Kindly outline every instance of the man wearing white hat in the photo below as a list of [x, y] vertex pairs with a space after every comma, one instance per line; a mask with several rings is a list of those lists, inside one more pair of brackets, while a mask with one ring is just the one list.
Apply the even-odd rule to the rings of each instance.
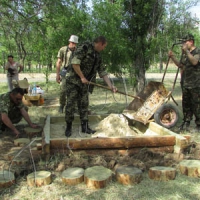
[[[60, 100], [59, 98], [60, 103], [59, 112], [63, 113], [64, 106], [66, 105], [66, 75], [68, 68], [71, 63], [71, 58], [72, 60], [73, 53], [76, 48], [76, 46], [78, 43], [78, 36], [74, 35], [71, 35], [69, 41], [69, 45], [61, 48], [60, 49], [57, 56], [56, 69], [56, 79], [57, 83], [61, 84]], [[62, 70], [61, 68], [62, 65]]]

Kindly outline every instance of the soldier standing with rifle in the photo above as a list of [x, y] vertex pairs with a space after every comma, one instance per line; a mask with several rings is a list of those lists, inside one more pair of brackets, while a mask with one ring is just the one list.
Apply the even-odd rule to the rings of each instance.
[[180, 128], [182, 131], [184, 128], [185, 125], [186, 127], [187, 131], [192, 119], [193, 113], [195, 116], [196, 129], [199, 133], [200, 129], [200, 49], [196, 47], [195, 48], [194, 42], [195, 44], [194, 36], [190, 34], [187, 35], [187, 36], [183, 38], [183, 42], [182, 51], [183, 55], [181, 61], [178, 61], [175, 57], [173, 52], [171, 51], [170, 50], [168, 54], [175, 64], [183, 70], [182, 79], [182, 102], [183, 118], [183, 122]]

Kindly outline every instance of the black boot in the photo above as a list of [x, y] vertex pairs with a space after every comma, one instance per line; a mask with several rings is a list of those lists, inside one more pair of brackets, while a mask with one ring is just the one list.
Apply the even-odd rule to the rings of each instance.
[[58, 112], [63, 113], [64, 107], [65, 106], [60, 105]]
[[67, 126], [65, 131], [65, 135], [66, 137], [70, 137], [72, 133], [72, 123], [67, 123]]
[[89, 134], [93, 134], [97, 131], [95, 131], [91, 129], [90, 128], [88, 124], [88, 121], [83, 121], [81, 122], [82, 132], [85, 133]]

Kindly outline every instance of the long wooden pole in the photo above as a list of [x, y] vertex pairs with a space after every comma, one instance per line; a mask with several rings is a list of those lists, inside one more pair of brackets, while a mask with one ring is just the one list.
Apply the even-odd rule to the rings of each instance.
[[[139, 99], [140, 100], [144, 102], [144, 101], [146, 101], [141, 98], [137, 96], [131, 95], [124, 92], [120, 91], [117, 90], [117, 94], [118, 93], [128, 96]], [[89, 84], [99, 87], [112, 91], [111, 90], [109, 87], [98, 84], [93, 82], [89, 82]]]

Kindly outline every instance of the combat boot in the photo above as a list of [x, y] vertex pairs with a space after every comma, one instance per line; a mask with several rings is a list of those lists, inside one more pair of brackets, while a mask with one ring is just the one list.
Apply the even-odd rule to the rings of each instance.
[[65, 131], [65, 135], [66, 137], [70, 137], [72, 133], [72, 122], [68, 123], [67, 122], [67, 126]]
[[89, 121], [83, 121], [81, 122], [82, 132], [85, 133], [90, 134], [94, 134], [96, 131], [93, 130], [89, 127], [88, 122]]
[[61, 113], [63, 113], [64, 107], [65, 106], [60, 105], [58, 112]]

